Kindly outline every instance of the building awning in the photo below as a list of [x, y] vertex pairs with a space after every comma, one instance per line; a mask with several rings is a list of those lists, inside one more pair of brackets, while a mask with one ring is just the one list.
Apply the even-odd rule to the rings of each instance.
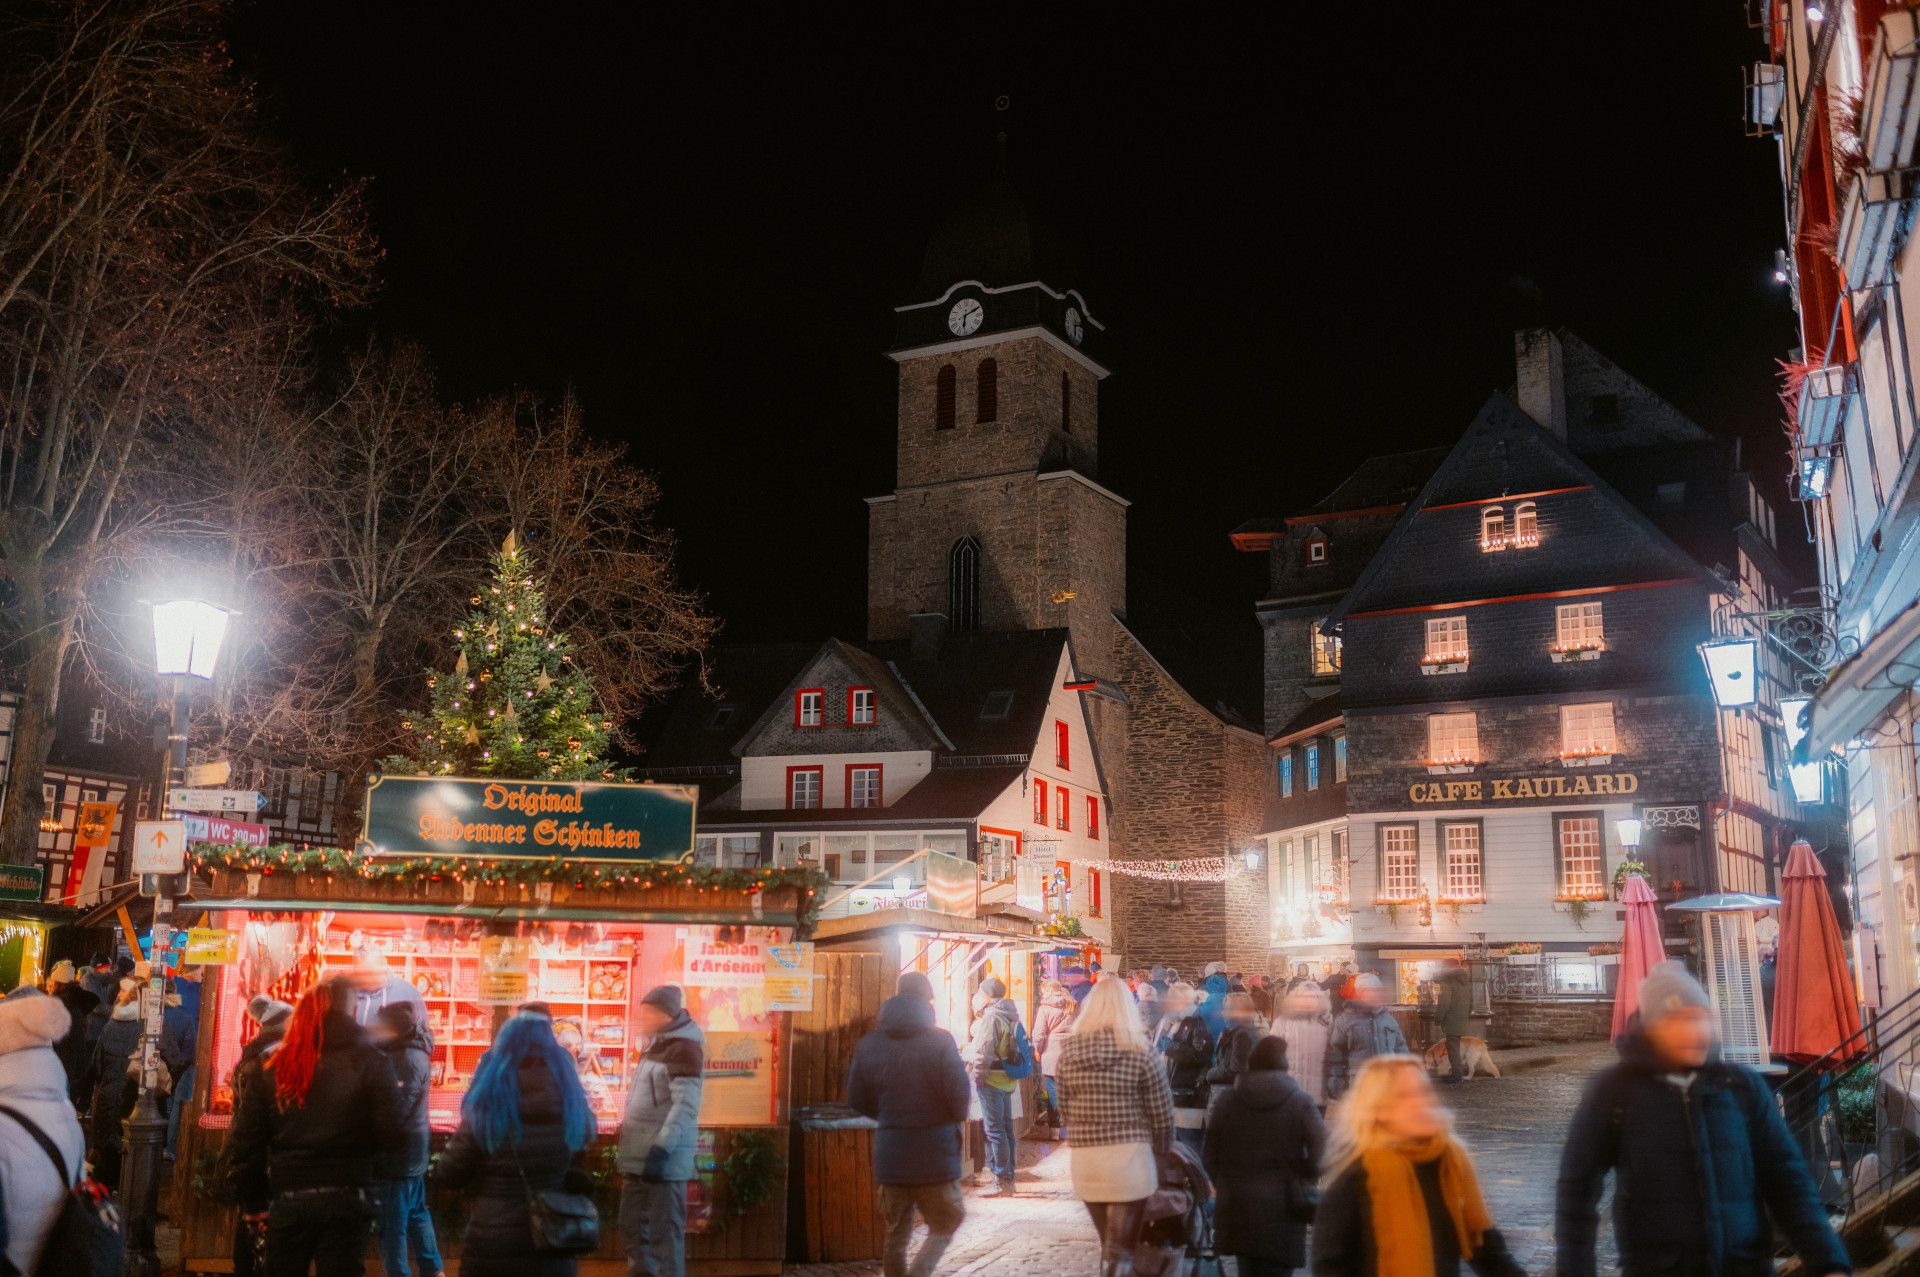
[[1815, 695], [1807, 715], [1809, 730], [1800, 747], [1800, 762], [1815, 761], [1857, 737], [1892, 708], [1920, 678], [1920, 602], [1901, 612], [1856, 653], [1835, 668]]

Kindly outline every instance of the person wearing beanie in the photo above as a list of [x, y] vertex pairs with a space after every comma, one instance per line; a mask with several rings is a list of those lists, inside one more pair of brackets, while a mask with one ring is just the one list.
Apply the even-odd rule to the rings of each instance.
[[1031, 1051], [1019, 1013], [1000, 978], [989, 976], [979, 985], [973, 1002], [974, 1020], [963, 1058], [980, 1104], [987, 1145], [987, 1163], [996, 1187], [986, 1195], [1011, 1196], [1015, 1193], [1016, 1141], [1012, 1112], [1012, 1094], [1020, 1084], [1005, 1067], [1019, 1059], [1024, 1046], [1027, 1064], [1031, 1068]]
[[[31, 1274], [37, 1271], [49, 1237], [65, 1201], [67, 1184], [79, 1173], [85, 1149], [85, 1137], [68, 1095], [67, 1075], [54, 1047], [75, 1030], [68, 1011], [59, 1001], [27, 986], [0, 1001], [0, 1104], [17, 1116], [0, 1116], [0, 1270]], [[34, 1135], [35, 1130], [52, 1143], [65, 1165], [58, 1170]]]
[[426, 1198], [425, 1177], [429, 1167], [430, 1135], [428, 1102], [433, 1042], [425, 1026], [415, 1020], [412, 1004], [395, 1000], [377, 1010], [367, 1036], [374, 1047], [386, 1057], [394, 1073], [400, 1091], [403, 1144], [375, 1162], [377, 1202], [376, 1235], [385, 1277], [437, 1277], [444, 1268]]
[[705, 1037], [686, 1009], [681, 988], [662, 984], [645, 993], [634, 1017], [635, 1029], [649, 1041], [632, 1078], [618, 1143], [617, 1164], [623, 1179], [618, 1214], [631, 1274], [641, 1277], [684, 1277], [685, 1182], [694, 1178], [694, 1154], [704, 1073]]
[[[964, 1216], [962, 1128], [969, 1111], [970, 1084], [952, 1035], [936, 1026], [931, 982], [924, 973], [909, 970], [899, 977], [896, 995], [881, 1004], [874, 1027], [856, 1044], [847, 1079], [847, 1104], [878, 1123], [873, 1146], [873, 1169], [885, 1231], [882, 1260], [884, 1277], [926, 1277], [934, 1271]], [[925, 1220], [929, 1235], [909, 1267], [908, 1256], [916, 1212]]]
[[66, 1074], [69, 1094], [77, 1106], [80, 1094], [79, 1086], [87, 1060], [87, 1027], [89, 1015], [100, 1005], [99, 997], [79, 981], [73, 963], [66, 959], [54, 965], [49, 975], [46, 992], [63, 1006], [70, 1018], [70, 1029], [52, 1047]]
[[1597, 1207], [1608, 1171], [1615, 1176], [1613, 1217], [1621, 1270], [1630, 1277], [1645, 1273], [1771, 1274], [1775, 1229], [1785, 1235], [1810, 1277], [1849, 1273], [1853, 1264], [1829, 1222], [1801, 1154], [1766, 1083], [1753, 1070], [1719, 1059], [1711, 998], [1681, 962], [1670, 959], [1655, 966], [1639, 986], [1639, 1009], [1618, 1043], [1619, 1061], [1592, 1078], [1572, 1119], [1559, 1170], [1556, 1207], [1557, 1271], [1564, 1277], [1594, 1277]]
[[1327, 1047], [1326, 1094], [1330, 1102], [1342, 1098], [1366, 1061], [1379, 1056], [1409, 1053], [1410, 1049], [1400, 1028], [1388, 1005], [1385, 985], [1377, 975], [1364, 973], [1355, 978], [1353, 995], [1334, 1023]]

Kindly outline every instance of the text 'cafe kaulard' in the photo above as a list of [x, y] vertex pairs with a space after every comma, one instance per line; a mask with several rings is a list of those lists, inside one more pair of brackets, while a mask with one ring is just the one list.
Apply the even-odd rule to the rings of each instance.
[[1637, 774], [1622, 772], [1587, 775], [1550, 775], [1504, 779], [1415, 782], [1409, 786], [1409, 800], [1416, 803], [1468, 803], [1488, 801], [1536, 801], [1552, 799], [1631, 795], [1638, 791], [1640, 778]]
[[[368, 782], [361, 837], [354, 850], [199, 845], [193, 850], [194, 891], [182, 908], [205, 916], [200, 927], [231, 934], [236, 961], [204, 966], [198, 1068], [185, 1104], [176, 1188], [185, 1209], [183, 1257], [188, 1271], [231, 1272], [231, 1211], [191, 1189], [194, 1167], [212, 1164], [232, 1119], [230, 1075], [254, 1029], [244, 1008], [258, 994], [292, 1003], [320, 980], [345, 973], [361, 987], [418, 996], [433, 1040], [428, 1107], [437, 1146], [457, 1125], [461, 1100], [498, 1027], [524, 1002], [544, 1002], [584, 1086], [605, 1144], [615, 1139], [640, 1048], [633, 1012], [649, 987], [680, 984], [692, 1015], [707, 1031], [697, 1179], [688, 1183], [691, 1271], [778, 1273], [786, 1242], [784, 1150], [788, 1124], [789, 1016], [813, 1007], [813, 948], [806, 941], [825, 881], [809, 867], [721, 868], [693, 863], [695, 791], [691, 786], [378, 776]], [[621, 1254], [611, 1202], [604, 1205], [604, 1258]]]

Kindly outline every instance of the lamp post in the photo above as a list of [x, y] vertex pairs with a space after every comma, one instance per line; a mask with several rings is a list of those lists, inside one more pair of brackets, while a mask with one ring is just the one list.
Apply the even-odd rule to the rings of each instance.
[[[158, 1191], [168, 1126], [167, 1117], [160, 1104], [158, 1048], [164, 1010], [166, 971], [158, 957], [170, 942], [170, 900], [163, 890], [155, 896], [147, 989], [142, 991], [143, 1030], [139, 1048], [140, 1078], [137, 1105], [127, 1122], [121, 1192], [128, 1241], [127, 1268], [130, 1277], [157, 1277], [160, 1267], [155, 1242]], [[152, 604], [156, 673], [169, 684], [171, 710], [162, 788], [165, 795], [185, 779], [192, 680], [211, 680], [230, 617], [230, 611], [199, 599], [179, 599]]]
[[1635, 817], [1626, 817], [1616, 821], [1616, 835], [1623, 850], [1631, 858], [1637, 858], [1636, 853], [1641, 843], [1643, 828], [1642, 820]]

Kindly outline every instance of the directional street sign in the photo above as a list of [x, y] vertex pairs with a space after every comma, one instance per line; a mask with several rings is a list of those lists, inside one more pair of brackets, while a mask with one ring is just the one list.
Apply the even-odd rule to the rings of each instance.
[[184, 820], [136, 822], [133, 841], [132, 868], [135, 874], [177, 874], [184, 870], [187, 837]]
[[258, 791], [192, 788], [169, 790], [169, 808], [178, 811], [253, 814], [263, 810], [265, 803], [264, 795]]
[[272, 828], [265, 824], [243, 822], [221, 817], [193, 815], [182, 816], [190, 842], [208, 842], [224, 845], [237, 843], [265, 847], [271, 840]]
[[231, 763], [225, 759], [193, 765], [186, 768], [184, 780], [186, 785], [191, 788], [217, 787], [225, 784], [231, 775]]

